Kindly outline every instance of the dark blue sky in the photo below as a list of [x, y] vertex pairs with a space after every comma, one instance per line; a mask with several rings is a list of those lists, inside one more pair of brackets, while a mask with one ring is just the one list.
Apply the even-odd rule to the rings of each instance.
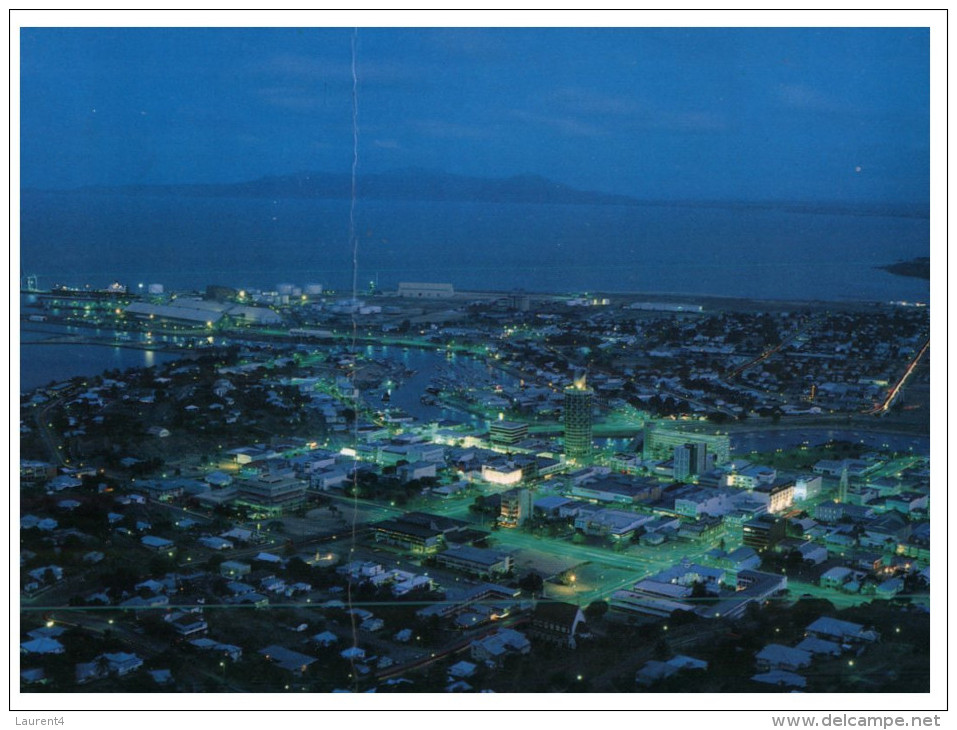
[[[577, 187], [657, 199], [763, 199], [925, 202], [929, 193], [929, 30], [904, 28], [656, 29], [380, 29], [358, 30], [359, 173], [419, 166], [484, 177], [536, 173]], [[21, 186], [70, 187], [88, 184], [231, 182], [304, 170], [349, 172], [352, 156], [351, 29], [140, 29], [26, 28], [21, 30]]]

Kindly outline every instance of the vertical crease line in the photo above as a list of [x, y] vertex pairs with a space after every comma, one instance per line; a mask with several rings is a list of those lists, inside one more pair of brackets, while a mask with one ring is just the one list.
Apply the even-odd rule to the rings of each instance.
[[[357, 355], [357, 324], [356, 311], [358, 271], [358, 238], [356, 231], [355, 215], [357, 194], [358, 140], [358, 95], [357, 48], [358, 28], [354, 28], [351, 39], [352, 109], [352, 124], [353, 150], [351, 170], [351, 182], [348, 237], [352, 250], [352, 299], [350, 305], [352, 333], [350, 352], [351, 365], [349, 375], [350, 391], [349, 396], [352, 400], [353, 424], [353, 459], [352, 480], [353, 504], [351, 530], [350, 559], [355, 547], [358, 499], [358, 429], [360, 398], [356, 383]], [[358, 648], [356, 620], [352, 602], [352, 576], [347, 579], [347, 597], [354, 650]], [[358, 675], [355, 664], [355, 650], [349, 655], [354, 689], [358, 690]]]

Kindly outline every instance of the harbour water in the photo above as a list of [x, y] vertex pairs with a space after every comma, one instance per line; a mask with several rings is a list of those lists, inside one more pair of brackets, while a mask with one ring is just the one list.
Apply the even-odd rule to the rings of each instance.
[[486, 422], [461, 410], [448, 408], [438, 404], [423, 403], [422, 397], [429, 385], [438, 378], [458, 379], [464, 386], [470, 383], [477, 386], [493, 383], [512, 388], [517, 385], [513, 378], [474, 358], [457, 354], [447, 356], [443, 353], [416, 348], [378, 347], [369, 346], [365, 349], [366, 356], [394, 359], [414, 373], [389, 391], [389, 406], [405, 412], [423, 422], [448, 420], [458, 422], [467, 422], [479, 427], [485, 426]]
[[[149, 367], [178, 359], [178, 354], [116, 346], [108, 346], [89, 344], [40, 344], [52, 335], [39, 332], [20, 332], [19, 379], [21, 393], [53, 382], [66, 380], [76, 376], [94, 376], [107, 370]], [[103, 334], [97, 329], [93, 334]]]

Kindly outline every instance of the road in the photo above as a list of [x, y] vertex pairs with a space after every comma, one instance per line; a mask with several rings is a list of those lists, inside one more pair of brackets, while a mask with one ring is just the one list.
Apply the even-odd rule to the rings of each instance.
[[53, 431], [53, 424], [49, 422], [55, 409], [60, 407], [68, 399], [72, 398], [77, 390], [74, 386], [51, 396], [50, 401], [37, 408], [34, 420], [42, 441], [46, 447], [52, 462], [61, 467], [65, 465], [66, 461], [58, 435]]
[[930, 344], [929, 338], [919, 350], [913, 359], [908, 365], [900, 379], [890, 389], [887, 396], [883, 402], [871, 409], [863, 412], [866, 414], [883, 414], [888, 410], [908, 379], [916, 369], [920, 361], [929, 348]]
[[766, 360], [799, 337], [807, 332], [819, 322], [820, 315], [813, 317], [802, 327], [798, 330], [783, 338], [781, 342], [767, 350], [757, 357], [735, 369], [724, 378], [727, 381], [732, 380], [748, 369]]

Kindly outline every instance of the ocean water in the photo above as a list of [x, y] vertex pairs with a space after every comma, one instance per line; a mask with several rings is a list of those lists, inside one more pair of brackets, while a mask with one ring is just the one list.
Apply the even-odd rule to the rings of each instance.
[[[929, 254], [929, 222], [926, 218], [799, 212], [781, 209], [672, 206], [569, 206], [509, 204], [359, 201], [356, 212], [360, 289], [377, 280], [380, 290], [394, 289], [400, 281], [450, 282], [459, 290], [525, 290], [533, 292], [642, 292], [781, 299], [885, 301], [929, 299], [929, 281], [897, 276], [875, 267]], [[321, 283], [330, 289], [351, 289], [352, 248], [348, 230], [348, 201], [164, 197], [24, 192], [21, 201], [20, 255], [22, 275], [36, 275], [42, 288], [58, 283], [102, 287], [117, 279], [128, 285], [159, 282], [168, 289], [201, 288], [210, 282], [244, 288], [274, 288], [278, 283]]]

